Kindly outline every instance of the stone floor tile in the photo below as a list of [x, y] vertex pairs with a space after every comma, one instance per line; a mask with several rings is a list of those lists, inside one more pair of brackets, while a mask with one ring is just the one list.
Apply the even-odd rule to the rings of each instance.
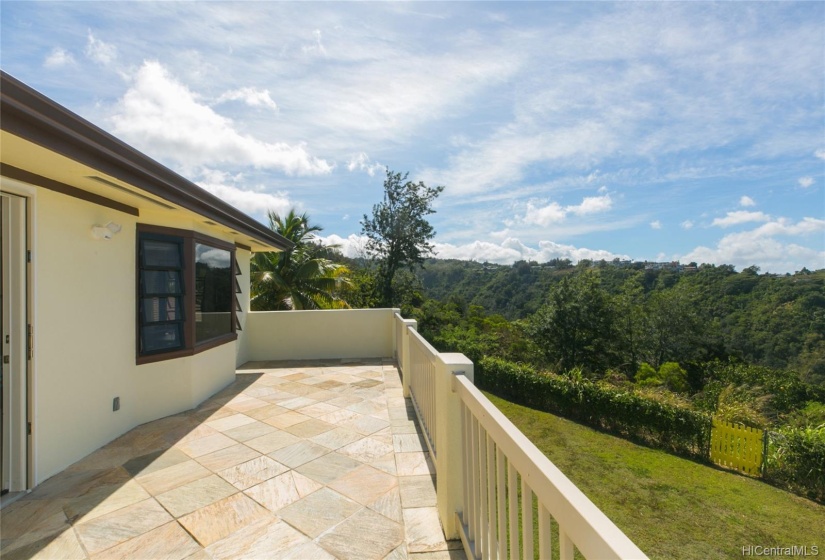
[[392, 488], [386, 493], [380, 496], [374, 501], [367, 505], [368, 508], [379, 513], [385, 517], [398, 523], [403, 523], [402, 510], [402, 505], [399, 488], [397, 486]]
[[2, 556], [4, 560], [28, 560], [33, 558], [55, 560], [80, 560], [88, 558], [78, 538], [76, 533], [70, 525], [66, 524], [60, 532], [47, 535], [38, 534], [36, 539], [19, 539], [13, 542], [2, 550]]
[[327, 484], [363, 465], [362, 463], [349, 457], [337, 453], [331, 452], [319, 458], [304, 464], [294, 469], [298, 472], [323, 484]]
[[[407, 555], [408, 560], [468, 560], [463, 548], [456, 547], [449, 550], [430, 552], [416, 553]], [[451, 547], [455, 541], [448, 541], [448, 543]]]
[[208, 469], [213, 472], [217, 472], [258, 457], [262, 454], [240, 443], [199, 457], [195, 460]]
[[279, 406], [281, 406], [293, 410], [297, 411], [306, 407], [310, 405], [317, 404], [313, 399], [308, 398], [305, 396], [297, 396], [291, 399], [279, 402]]
[[402, 526], [369, 509], [362, 509], [353, 515], [322, 535], [317, 541], [320, 546], [342, 560], [380, 560], [404, 541], [404, 530]]
[[277, 428], [263, 422], [252, 420], [254, 421], [225, 431], [224, 434], [239, 442], [244, 442], [273, 432], [277, 430]]
[[406, 452], [425, 451], [428, 449], [425, 441], [423, 437], [417, 434], [397, 434], [393, 436], [393, 447], [396, 452]]
[[345, 408], [350, 405], [355, 404], [362, 401], [363, 399], [359, 397], [354, 396], [347, 394], [341, 394], [332, 399], [325, 401], [329, 404], [341, 408]]
[[328, 488], [322, 488], [305, 497], [279, 510], [278, 515], [289, 524], [311, 537], [315, 537], [344, 520], [362, 508], [359, 504]]
[[125, 462], [122, 466], [132, 477], [148, 474], [190, 460], [189, 456], [179, 449], [173, 448], [159, 450], [151, 453], [135, 457]]
[[277, 556], [278, 560], [337, 560], [336, 557], [330, 554], [314, 542], [310, 542], [294, 547], [288, 550], [284, 550]]
[[212, 420], [205, 423], [207, 425], [221, 432], [225, 432], [230, 429], [245, 425], [256, 421], [254, 419], [242, 413], [238, 413], [216, 420]]
[[370, 504], [394, 487], [398, 485], [397, 478], [384, 472], [367, 465], [362, 466], [344, 475], [329, 483], [329, 487], [365, 506]]
[[53, 536], [66, 530], [70, 526], [63, 509], [65, 500], [41, 500], [25, 498], [5, 507], [0, 515], [0, 535], [4, 551], [8, 543], [26, 537], [26, 539], [15, 544], [17, 546], [35, 541], [47, 536]]
[[[202, 423], [188, 430], [177, 438], [173, 443], [176, 445], [183, 444], [200, 439], [204, 437], [221, 433], [214, 428], [204, 423]], [[238, 414], [233, 411], [224, 411], [228, 413], [222, 417]], [[210, 417], [205, 420], [206, 421], [214, 419]]]
[[81, 496], [67, 499], [63, 509], [70, 524], [82, 521], [88, 521], [95, 518], [150, 498], [150, 494], [139, 484], [132, 479], [126, 482], [114, 485], [102, 485], [94, 487]]
[[313, 397], [311, 400], [315, 402], [296, 410], [299, 412], [308, 416], [315, 418], [340, 410], [339, 407], [323, 402], [317, 402]]
[[266, 419], [289, 411], [290, 410], [272, 403], [269, 405], [246, 412], [246, 415], [257, 420], [262, 421]]
[[[311, 419], [283, 429], [286, 431], [302, 438], [309, 438], [329, 431], [335, 428], [335, 426], [326, 422], [313, 418]], [[303, 411], [307, 409], [300, 409]]]
[[156, 496], [156, 498], [167, 511], [177, 518], [236, 493], [239, 490], [216, 474], [197, 480]]
[[244, 493], [271, 511], [275, 512], [322, 488], [323, 485], [295, 471], [291, 470], [261, 483], [246, 490]]
[[369, 415], [381, 412], [387, 410], [386, 402], [381, 403], [371, 400], [363, 400], [365, 401], [348, 406], [347, 409], [364, 415]]
[[280, 429], [276, 431], [244, 442], [245, 445], [261, 453], [266, 454], [299, 442], [302, 439]]
[[296, 468], [308, 462], [318, 458], [331, 452], [330, 449], [309, 441], [301, 441], [292, 445], [285, 447], [268, 454], [272, 458], [281, 463], [291, 468]]
[[408, 560], [408, 556], [406, 546], [407, 545], [403, 544], [398, 547], [385, 556], [383, 560]]
[[399, 477], [399, 484], [402, 504], [404, 508], [432, 507], [436, 506], [436, 494], [435, 477], [427, 475], [421, 476], [403, 476]]
[[331, 424], [340, 425], [350, 421], [357, 420], [361, 415], [353, 411], [346, 409], [339, 409], [339, 410], [320, 416], [319, 419]]
[[202, 549], [177, 522], [170, 522], [93, 556], [91, 560], [182, 560], [189, 557]]
[[211, 558], [218, 560], [243, 558], [268, 560], [282, 558], [283, 552], [310, 542], [307, 537], [283, 521], [272, 519], [263, 519], [250, 524], [227, 536], [209, 545], [206, 549]]
[[74, 526], [80, 540], [91, 556], [174, 520], [158, 502], [151, 498], [86, 522], [81, 522]]
[[180, 463], [143, 475], [138, 476], [134, 479], [147, 491], [154, 496], [168, 491], [198, 479], [208, 476], [212, 473], [194, 460], [191, 459], [185, 462]]
[[403, 514], [407, 545], [409, 553], [438, 551], [447, 550], [450, 546], [444, 538], [436, 507], [425, 507], [423, 508], [403, 508]]
[[413, 452], [409, 453], [395, 453], [398, 476], [407, 476], [431, 474], [435, 475], [435, 469], [427, 452]]
[[202, 546], [206, 547], [255, 522], [266, 519], [273, 521], [278, 520], [268, 510], [241, 492], [202, 508], [183, 517], [179, 518], [179, 522]]
[[236, 444], [237, 442], [231, 438], [221, 433], [218, 433], [176, 445], [176, 447], [191, 457], [195, 458]]
[[239, 412], [245, 412], [266, 406], [270, 404], [268, 401], [252, 397], [248, 397], [244, 399], [233, 399], [226, 404], [227, 407]]
[[64, 471], [50, 478], [37, 487], [28, 497], [32, 499], [63, 499], [81, 496], [96, 486], [123, 483], [130, 479], [128, 471], [121, 467], [111, 469], [87, 471]]
[[338, 453], [346, 455], [365, 463], [369, 463], [382, 457], [393, 451], [393, 447], [370, 437], [366, 437], [337, 449]]
[[256, 458], [221, 471], [218, 474], [238, 489], [244, 490], [267, 480], [283, 473], [290, 469], [287, 467], [267, 456], [261, 456]]
[[288, 409], [283, 409], [289, 411], [284, 413], [269, 417], [263, 420], [266, 423], [274, 427], [281, 429], [303, 422], [310, 420], [312, 418]]
[[385, 456], [376, 460], [371, 462], [370, 465], [376, 468], [394, 476], [397, 476], [397, 466], [395, 456], [395, 454], [391, 452]]
[[383, 429], [389, 426], [389, 422], [370, 416], [360, 416], [360, 417], [346, 422], [341, 426], [348, 428], [364, 435], [370, 435]]
[[357, 432], [344, 428], [336, 428], [322, 434], [308, 438], [315, 443], [331, 449], [337, 449], [344, 446], [359, 440], [365, 437]]

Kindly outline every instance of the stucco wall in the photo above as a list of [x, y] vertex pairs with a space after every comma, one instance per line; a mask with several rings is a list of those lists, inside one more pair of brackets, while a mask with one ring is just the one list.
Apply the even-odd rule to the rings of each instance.
[[[216, 237], [221, 236], [192, 222], [144, 212], [139, 218], [39, 188], [34, 211], [33, 273], [36, 285], [34, 316], [34, 453], [35, 483], [39, 483], [135, 426], [148, 421], [191, 408], [233, 380], [237, 344], [229, 343], [193, 356], [138, 366], [135, 362], [135, 261], [136, 223], [141, 222], [202, 231]], [[105, 224], [110, 221], [120, 224], [123, 230], [111, 240], [94, 239], [90, 231], [92, 224]], [[121, 410], [112, 412], [112, 399], [120, 396]]]
[[394, 334], [393, 309], [355, 309], [350, 310], [251, 312], [246, 319], [246, 359], [252, 361], [303, 359], [393, 357]]

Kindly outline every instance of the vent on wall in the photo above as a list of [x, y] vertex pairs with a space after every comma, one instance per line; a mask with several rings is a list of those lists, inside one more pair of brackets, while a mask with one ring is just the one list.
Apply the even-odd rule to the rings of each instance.
[[167, 209], [175, 210], [175, 207], [166, 204], [144, 195], [133, 191], [130, 189], [124, 187], [113, 182], [98, 176], [86, 176], [86, 177], [95, 181], [101, 183], [125, 193], [142, 199]]

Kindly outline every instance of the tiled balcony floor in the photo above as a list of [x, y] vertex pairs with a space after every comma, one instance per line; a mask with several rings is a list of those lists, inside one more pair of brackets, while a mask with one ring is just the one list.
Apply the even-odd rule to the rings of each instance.
[[34, 492], [0, 511], [0, 554], [5, 559], [28, 558], [221, 559], [225, 558], [300, 559], [465, 558], [458, 541], [445, 542], [436, 514], [433, 471], [409, 402], [403, 399], [398, 371], [391, 362], [330, 362], [248, 363], [239, 371], [236, 382], [193, 410], [139, 426], [40, 485]]

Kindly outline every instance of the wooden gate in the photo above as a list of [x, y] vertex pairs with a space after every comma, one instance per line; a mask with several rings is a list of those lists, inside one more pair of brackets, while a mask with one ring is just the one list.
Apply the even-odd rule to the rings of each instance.
[[755, 476], [761, 476], [763, 463], [765, 434], [764, 430], [722, 421], [714, 418], [712, 424], [710, 458], [712, 462], [724, 467], [732, 469]]

